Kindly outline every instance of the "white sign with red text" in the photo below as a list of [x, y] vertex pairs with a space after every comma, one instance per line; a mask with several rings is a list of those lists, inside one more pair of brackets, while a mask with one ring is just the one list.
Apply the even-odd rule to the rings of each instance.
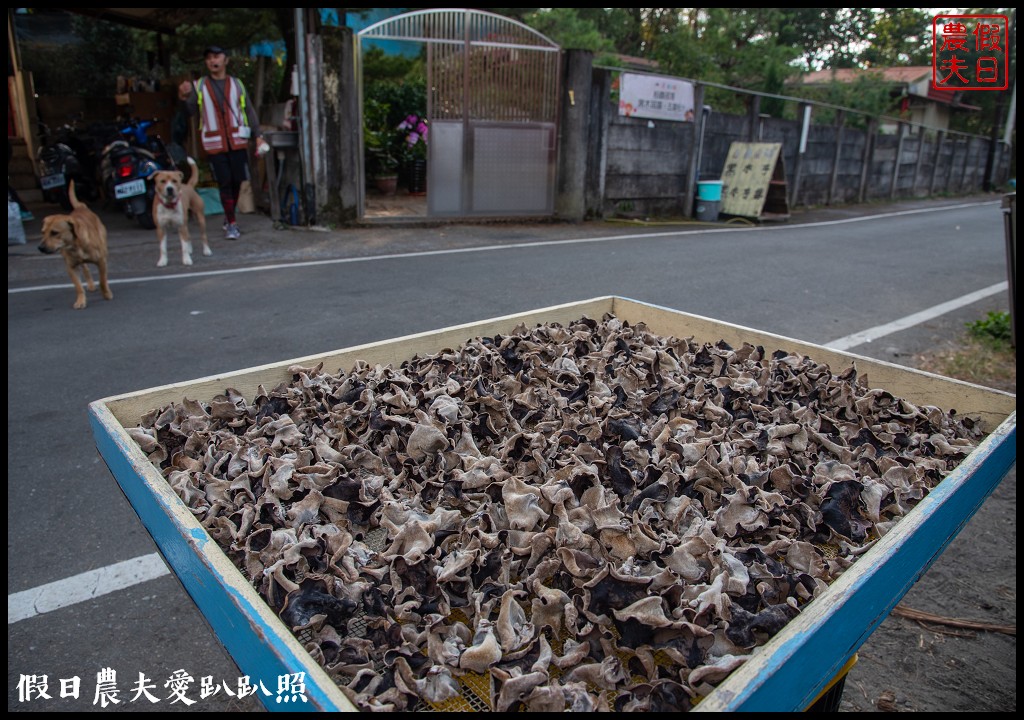
[[624, 73], [620, 76], [619, 99], [619, 116], [679, 121], [692, 121], [694, 117], [694, 91], [692, 83], [672, 77]]

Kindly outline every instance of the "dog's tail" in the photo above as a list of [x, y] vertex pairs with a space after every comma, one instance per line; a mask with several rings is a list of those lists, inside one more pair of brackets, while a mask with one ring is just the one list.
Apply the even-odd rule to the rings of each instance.
[[72, 209], [77, 209], [86, 207], [87, 206], [76, 197], [74, 179], [69, 180], [68, 189], [68, 196]]
[[187, 161], [190, 167], [190, 175], [187, 184], [194, 189], [197, 186], [199, 177], [199, 169], [197, 164], [192, 157], [188, 156]]

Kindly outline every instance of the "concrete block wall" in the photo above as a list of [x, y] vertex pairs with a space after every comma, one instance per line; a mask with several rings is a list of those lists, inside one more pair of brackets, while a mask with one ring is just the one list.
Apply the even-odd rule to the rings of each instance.
[[[800, 127], [799, 121], [765, 117], [752, 128], [749, 116], [712, 111], [706, 127], [697, 180], [720, 177], [731, 142], [781, 142], [783, 162], [790, 193], [789, 207], [850, 203], [938, 195], [966, 195], [982, 190], [989, 139], [904, 126], [898, 134], [881, 134], [871, 122], [868, 128], [811, 123], [804, 153], [799, 153]], [[609, 91], [611, 69], [594, 68], [587, 159], [587, 216], [609, 217], [683, 216], [686, 189], [693, 186], [688, 177], [692, 152], [697, 152], [695, 123], [620, 117]], [[998, 185], [1008, 179], [1010, 160], [1008, 148], [997, 146], [995, 181]]]

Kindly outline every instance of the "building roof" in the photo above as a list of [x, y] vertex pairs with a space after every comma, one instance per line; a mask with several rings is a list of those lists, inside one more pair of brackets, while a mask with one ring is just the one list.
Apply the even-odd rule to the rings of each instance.
[[887, 83], [900, 84], [912, 84], [931, 77], [933, 69], [929, 64], [925, 66], [891, 67], [862, 69], [856, 68], [830, 69], [810, 72], [802, 76], [801, 80], [803, 84], [808, 85], [825, 84], [834, 81], [847, 83], [856, 81], [860, 77], [876, 78]]
[[823, 85], [834, 81], [845, 83], [854, 82], [861, 78], [868, 78], [903, 89], [907, 95], [923, 98], [962, 109], [975, 110], [979, 108], [962, 102], [963, 91], [944, 90], [935, 88], [932, 83], [934, 69], [931, 65], [898, 67], [830, 69], [810, 72], [799, 78], [803, 85]]

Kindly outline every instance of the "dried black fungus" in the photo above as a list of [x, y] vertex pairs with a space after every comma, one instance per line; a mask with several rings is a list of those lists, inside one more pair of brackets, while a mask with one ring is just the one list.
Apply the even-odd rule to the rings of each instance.
[[608, 315], [474, 339], [394, 367], [360, 363], [335, 376], [318, 367], [290, 367], [291, 380], [247, 400], [231, 388], [208, 405], [189, 400], [152, 410], [130, 433], [174, 490], [288, 627], [303, 629], [303, 643], [334, 672], [359, 709], [401, 711], [452, 696], [468, 672], [488, 675], [491, 708], [539, 711], [685, 711], [836, 579], [971, 451], [982, 434], [973, 419], [915, 405], [871, 386], [854, 365], [839, 372], [790, 351], [660, 336]]

